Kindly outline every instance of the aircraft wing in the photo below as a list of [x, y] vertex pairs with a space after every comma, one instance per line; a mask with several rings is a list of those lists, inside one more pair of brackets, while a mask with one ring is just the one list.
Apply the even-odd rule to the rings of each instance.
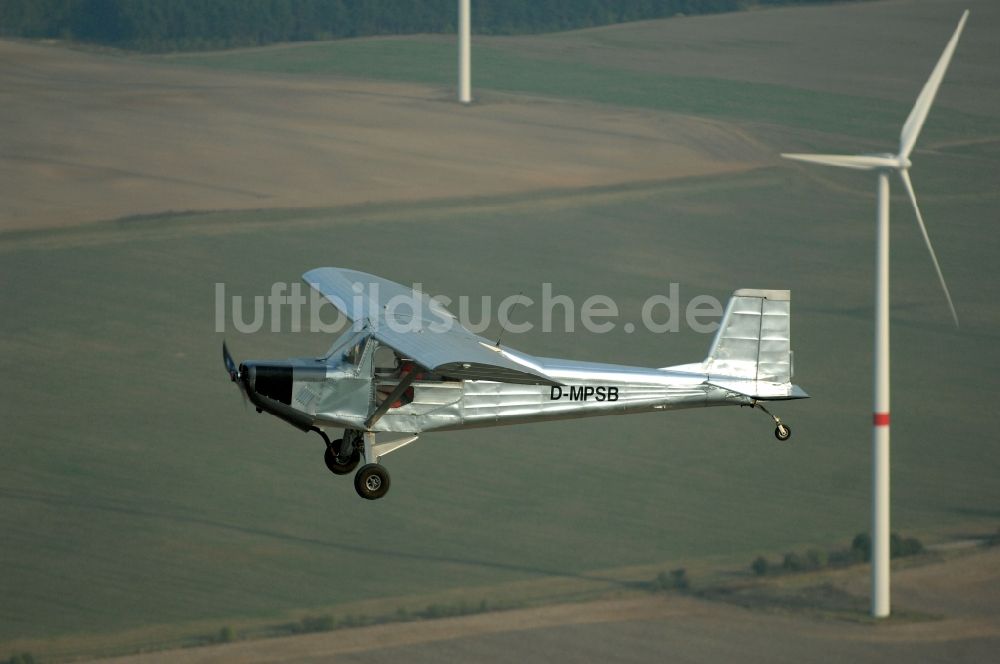
[[546, 374], [531, 357], [496, 345], [464, 328], [442, 304], [424, 293], [367, 273], [346, 269], [328, 267], [313, 269], [303, 275], [303, 280], [355, 323], [365, 323], [377, 340], [439, 375], [460, 380], [483, 380], [509, 383], [561, 385]]

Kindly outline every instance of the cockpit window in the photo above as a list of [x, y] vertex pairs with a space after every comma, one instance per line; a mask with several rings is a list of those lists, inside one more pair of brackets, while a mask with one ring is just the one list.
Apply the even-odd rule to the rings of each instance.
[[368, 333], [364, 331], [347, 330], [331, 347], [325, 359], [330, 360], [341, 360], [356, 366], [363, 357], [365, 348], [368, 340]]
[[342, 332], [332, 344], [327, 352], [324, 356], [324, 359], [329, 359], [337, 357], [341, 354], [349, 342], [357, 336], [357, 332], [349, 327]]
[[380, 343], [376, 348], [373, 355], [373, 361], [374, 371], [376, 375], [392, 375], [398, 372], [399, 364], [399, 357], [393, 349]]
[[347, 348], [343, 354], [343, 359], [347, 362], [353, 365], [357, 365], [362, 358], [367, 340], [366, 337], [358, 340]]

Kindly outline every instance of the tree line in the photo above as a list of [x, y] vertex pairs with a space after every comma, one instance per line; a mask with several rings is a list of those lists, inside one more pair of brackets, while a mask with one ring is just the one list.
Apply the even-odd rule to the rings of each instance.
[[[195, 50], [263, 45], [283, 41], [304, 41], [376, 35], [454, 32], [457, 21], [457, 0], [0, 0], [0, 37], [63, 39], [140, 51]], [[556, 31], [672, 16], [736, 11], [761, 6], [817, 3], [830, 0], [472, 0], [473, 31], [480, 34], [518, 34]]]

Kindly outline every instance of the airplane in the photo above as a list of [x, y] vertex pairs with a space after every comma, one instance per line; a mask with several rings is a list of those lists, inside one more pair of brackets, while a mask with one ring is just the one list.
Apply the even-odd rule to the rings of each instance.
[[[762, 404], [766, 402], [807, 398], [808, 394], [792, 382], [793, 362], [790, 344], [790, 293], [786, 290], [739, 289], [732, 295], [707, 357], [700, 362], [662, 368], [649, 368], [533, 356], [479, 336], [461, 326], [440, 302], [424, 293], [373, 275], [348, 269], [325, 267], [306, 272], [302, 279], [351, 321], [324, 356], [274, 361], [249, 361], [236, 365], [224, 341], [222, 354], [230, 378], [260, 413], [267, 412], [303, 431], [316, 433], [325, 441], [325, 463], [333, 474], [347, 475], [365, 458], [353, 481], [358, 495], [370, 501], [384, 497], [391, 480], [381, 458], [417, 440], [421, 433], [603, 415], [619, 415], [712, 406], [734, 405], [760, 409], [775, 422], [774, 436], [783, 442], [791, 436], [791, 428]], [[343, 435], [331, 440], [327, 430], [343, 429]], [[391, 306], [406, 301], [407, 309]]]

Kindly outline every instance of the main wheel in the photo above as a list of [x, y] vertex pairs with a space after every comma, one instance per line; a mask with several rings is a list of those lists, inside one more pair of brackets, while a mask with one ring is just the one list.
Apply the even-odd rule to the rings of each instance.
[[358, 494], [363, 498], [370, 500], [375, 500], [384, 496], [389, 489], [390, 483], [389, 475], [385, 468], [378, 464], [369, 463], [361, 467], [355, 476], [355, 487]]
[[324, 458], [326, 465], [331, 472], [338, 475], [343, 475], [348, 474], [354, 470], [358, 464], [360, 459], [360, 451], [355, 447], [347, 461], [343, 462], [339, 460], [339, 455], [344, 443], [342, 439], [338, 439], [331, 442], [327, 447], [325, 451]]
[[785, 441], [789, 439], [791, 435], [790, 427], [782, 423], [778, 424], [774, 432], [775, 437], [780, 441]]

